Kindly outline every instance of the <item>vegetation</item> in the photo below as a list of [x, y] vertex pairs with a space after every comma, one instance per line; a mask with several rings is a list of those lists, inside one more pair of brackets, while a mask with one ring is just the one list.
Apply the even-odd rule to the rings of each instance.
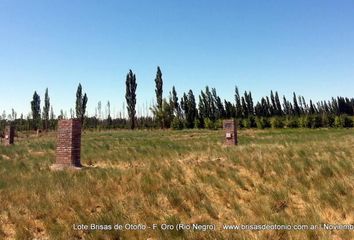
[[198, 112], [197, 111], [195, 99], [194, 95], [192, 90], [189, 90], [188, 95], [184, 94], [182, 99], [181, 102], [181, 107], [184, 113], [185, 123], [185, 127], [188, 128], [193, 128], [194, 126], [194, 122], [197, 117]]
[[136, 90], [137, 86], [135, 73], [134, 75], [131, 69], [126, 77], [126, 94], [125, 96], [127, 104], [127, 109], [130, 121], [130, 128], [133, 129], [135, 128], [135, 122], [136, 108], [135, 110], [136, 102]]
[[[159, 66], [158, 68], [157, 66], [157, 71], [155, 81], [156, 87], [155, 92], [156, 96], [157, 104], [156, 106], [159, 113], [161, 113], [163, 109], [163, 86], [162, 73]], [[164, 128], [163, 123], [163, 119], [159, 119], [161, 123], [161, 128]], [[162, 114], [157, 114], [157, 116], [160, 116]]]
[[50, 100], [48, 92], [48, 87], [45, 92], [45, 97], [43, 111], [43, 118], [42, 116], [43, 122], [43, 128], [46, 130], [48, 130], [49, 126], [49, 116], [50, 104]]
[[31, 105], [33, 124], [32, 126], [34, 130], [37, 130], [39, 126], [40, 120], [40, 97], [35, 90], [33, 97], [33, 100], [31, 101]]
[[[79, 83], [76, 95], [76, 117], [80, 118], [86, 129], [105, 129], [128, 128], [132, 129], [139, 128], [171, 128], [180, 130], [184, 128], [199, 128], [216, 129], [222, 126], [221, 121], [224, 119], [233, 118], [238, 120], [239, 128], [257, 128], [262, 129], [271, 127], [276, 128], [348, 128], [353, 127], [354, 105], [354, 98], [341, 97], [333, 98], [329, 101], [320, 101], [315, 104], [311, 99], [307, 102], [304, 97], [294, 93], [291, 102], [284, 95], [281, 102], [278, 92], [270, 90], [270, 96], [265, 96], [255, 103], [251, 91], [246, 91], [241, 96], [236, 85], [235, 90], [235, 101], [222, 100], [215, 89], [207, 86], [201, 91], [199, 96], [195, 96], [191, 89], [181, 95], [180, 102], [174, 85], [167, 98], [163, 97], [163, 82], [161, 70], [158, 66], [155, 81], [156, 104], [149, 108], [154, 117], [149, 116], [147, 105], [145, 115], [136, 114], [136, 92], [137, 84], [135, 74], [130, 70], [126, 78], [126, 106], [128, 113], [127, 120], [125, 114], [111, 117], [109, 100], [107, 103], [105, 116], [102, 112], [102, 104], [99, 102], [94, 116], [86, 116], [87, 95], [82, 93], [82, 87]], [[62, 118], [75, 117], [74, 111], [70, 109], [70, 117], [62, 109], [56, 119], [52, 109], [47, 88], [46, 90], [42, 117], [41, 119], [40, 97], [35, 91], [31, 105], [31, 113], [25, 118], [22, 113], [19, 119], [14, 109], [7, 117], [5, 110], [0, 118], [0, 127], [11, 121], [18, 130], [36, 130], [41, 127], [41, 120], [44, 129], [56, 129], [57, 120]], [[49, 119], [49, 109], [51, 110]], [[125, 111], [125, 105], [122, 110]]]
[[[82, 163], [88, 167], [80, 171], [51, 172], [48, 167], [55, 161], [55, 134], [50, 132], [38, 138], [28, 132], [20, 133], [15, 145], [10, 147], [0, 146], [0, 239], [156, 239], [354, 239], [353, 231], [342, 230], [272, 231], [234, 231], [221, 229], [223, 224], [320, 224], [325, 223], [340, 224], [353, 223], [354, 172], [354, 129], [296, 129], [239, 130], [239, 147], [223, 147], [223, 131], [195, 130], [169, 131], [85, 131], [82, 138]], [[165, 231], [148, 229], [144, 231], [113, 231], [73, 230], [73, 224], [112, 224], [207, 223], [216, 224], [218, 231]], [[278, 118], [274, 116], [271, 120], [272, 127]]]
[[85, 92], [84, 96], [83, 97], [82, 91], [82, 87], [80, 83], [78, 86], [78, 88], [76, 94], [76, 117], [81, 120], [82, 125], [83, 124], [88, 100], [88, 98]]

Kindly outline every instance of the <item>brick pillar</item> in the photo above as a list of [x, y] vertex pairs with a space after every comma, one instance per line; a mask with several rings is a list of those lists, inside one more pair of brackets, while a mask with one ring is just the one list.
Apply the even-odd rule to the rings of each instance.
[[80, 120], [76, 119], [71, 119], [69, 120], [60, 120], [58, 123], [57, 144], [56, 151], [56, 162], [52, 167], [56, 169], [58, 168], [71, 167], [78, 168], [82, 167], [80, 162], [81, 142], [81, 124]]
[[5, 127], [4, 136], [4, 145], [10, 145], [14, 144], [15, 128], [16, 127], [9, 125], [11, 126], [7, 126]]
[[238, 142], [237, 137], [237, 129], [236, 122], [234, 119], [230, 119], [228, 120], [224, 120], [223, 123], [223, 127], [225, 134], [225, 144], [228, 145], [237, 145]]

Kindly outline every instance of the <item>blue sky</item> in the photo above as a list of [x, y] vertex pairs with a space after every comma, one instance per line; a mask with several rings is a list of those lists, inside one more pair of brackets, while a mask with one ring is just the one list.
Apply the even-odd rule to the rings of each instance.
[[1, 90], [0, 111], [5, 110], [9, 113], [12, 108], [26, 116], [30, 111], [30, 102], [35, 89], [44, 99], [44, 91], [48, 86], [52, 104], [57, 115], [61, 108], [68, 112], [74, 106], [77, 84], [81, 83], [89, 98], [88, 109], [91, 116], [99, 100], [104, 106], [109, 99], [113, 113], [121, 112], [125, 91], [125, 77], [130, 68], [136, 74], [138, 86], [137, 92], [138, 110], [156, 99], [154, 94], [156, 67], [160, 66], [163, 73], [165, 98], [174, 84], [179, 96], [191, 88], [197, 96], [205, 86], [215, 87], [221, 97], [233, 101], [235, 84], [241, 91], [252, 90], [254, 101], [274, 90], [290, 98], [293, 90], [307, 99], [320, 100], [340, 95], [353, 98], [354, 80], [354, 2], [349, 0], [307, 0], [281, 1], [269, 0], [231, 1], [188, 0], [94, 1], [0, 0], [0, 82]]

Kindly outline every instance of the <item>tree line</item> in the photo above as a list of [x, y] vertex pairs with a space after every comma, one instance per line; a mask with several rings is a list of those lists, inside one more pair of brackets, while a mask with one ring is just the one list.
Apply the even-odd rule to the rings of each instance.
[[[136, 95], [137, 83], [136, 76], [131, 69], [126, 76], [125, 84], [127, 89], [125, 95], [128, 120], [123, 116], [113, 119], [110, 112], [110, 104], [108, 100], [106, 118], [94, 116], [87, 116], [86, 111], [88, 100], [87, 94], [83, 92], [81, 84], [77, 87], [76, 96], [75, 111], [71, 109], [69, 117], [61, 110], [59, 116], [55, 116], [49, 98], [48, 87], [45, 91], [43, 109], [41, 109], [41, 99], [35, 90], [31, 104], [31, 115], [24, 119], [23, 114], [18, 118], [17, 114], [12, 108], [12, 113], [6, 116], [5, 110], [0, 117], [0, 124], [4, 125], [11, 121], [20, 130], [34, 130], [41, 129], [45, 130], [56, 129], [58, 119], [71, 118], [79, 118], [86, 129], [143, 128], [181, 129], [188, 128], [201, 128], [216, 129], [222, 127], [222, 119], [237, 118], [239, 127], [244, 128], [292, 128], [303, 127], [308, 128], [331, 127], [353, 127], [354, 103], [354, 98], [337, 97], [327, 101], [320, 101], [315, 103], [311, 100], [306, 101], [304, 97], [293, 93], [292, 99], [288, 99], [284, 96], [280, 98], [278, 92], [270, 91], [270, 95], [263, 97], [255, 103], [250, 90], [240, 94], [238, 87], [235, 87], [235, 98], [231, 101], [221, 99], [215, 88], [205, 87], [197, 97], [198, 103], [192, 89], [184, 93], [179, 97], [174, 85], [166, 98], [163, 94], [163, 81], [161, 68], [157, 67], [155, 82], [156, 103], [150, 109], [153, 115], [136, 117]], [[101, 101], [97, 109], [101, 112]]]

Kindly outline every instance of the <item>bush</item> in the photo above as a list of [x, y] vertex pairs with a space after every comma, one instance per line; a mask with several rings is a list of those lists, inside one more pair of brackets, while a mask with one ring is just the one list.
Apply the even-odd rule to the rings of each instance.
[[300, 117], [300, 126], [303, 128], [319, 128], [323, 126], [322, 120], [323, 121], [321, 116], [319, 115], [305, 115]]
[[335, 118], [335, 122], [334, 123], [335, 127], [339, 128], [343, 127], [342, 120], [341, 122], [341, 117], [340, 116], [336, 116]]
[[309, 116], [308, 115], [304, 115], [300, 117], [299, 121], [300, 127], [305, 128], [310, 128], [311, 126], [311, 120]]
[[343, 123], [341, 116], [336, 116], [334, 119], [334, 126], [338, 128], [342, 128], [344, 124]]
[[261, 129], [268, 128], [271, 126], [269, 119], [264, 117], [256, 117], [256, 120], [255, 118], [257, 128]]
[[320, 115], [314, 115], [313, 117], [312, 115], [311, 122], [311, 128], [318, 128], [322, 127], [322, 119]]
[[285, 126], [288, 128], [298, 128], [299, 126], [299, 121], [297, 117], [294, 117], [288, 116], [285, 121]]
[[242, 124], [244, 128], [250, 128], [250, 123], [248, 119], [242, 119]]
[[344, 127], [349, 128], [353, 127], [353, 119], [348, 116], [345, 116], [344, 119]]
[[325, 127], [334, 127], [334, 125], [335, 117], [332, 115], [328, 115], [324, 113], [323, 115], [322, 113], [322, 126]]
[[272, 117], [270, 123], [272, 128], [283, 128], [284, 126], [284, 124], [281, 118], [279, 117]]
[[173, 120], [171, 124], [171, 128], [175, 130], [179, 130], [183, 129], [184, 125], [183, 120], [176, 116], [173, 119]]
[[219, 119], [215, 121], [214, 125], [214, 129], [218, 129], [223, 128], [223, 120], [221, 119]]
[[238, 129], [244, 128], [244, 127], [242, 119], [237, 119], [238, 128], [240, 128]]
[[205, 118], [204, 120], [205, 128], [210, 129], [215, 129], [214, 124], [214, 122], [208, 118]]
[[348, 128], [353, 127], [353, 119], [349, 117], [346, 115], [339, 115], [341, 116], [336, 116], [335, 119], [334, 123], [335, 127], [340, 128]]
[[253, 128], [257, 127], [256, 123], [255, 118], [254, 116], [250, 116], [247, 118], [242, 120], [243, 124], [244, 127], [247, 128]]
[[263, 118], [261, 117], [256, 117], [255, 122], [256, 120], [256, 125], [258, 129], [264, 129], [264, 126], [261, 120]]
[[199, 129], [204, 127], [203, 124], [203, 122], [198, 118], [196, 118], [194, 122], [194, 128], [198, 128]]

